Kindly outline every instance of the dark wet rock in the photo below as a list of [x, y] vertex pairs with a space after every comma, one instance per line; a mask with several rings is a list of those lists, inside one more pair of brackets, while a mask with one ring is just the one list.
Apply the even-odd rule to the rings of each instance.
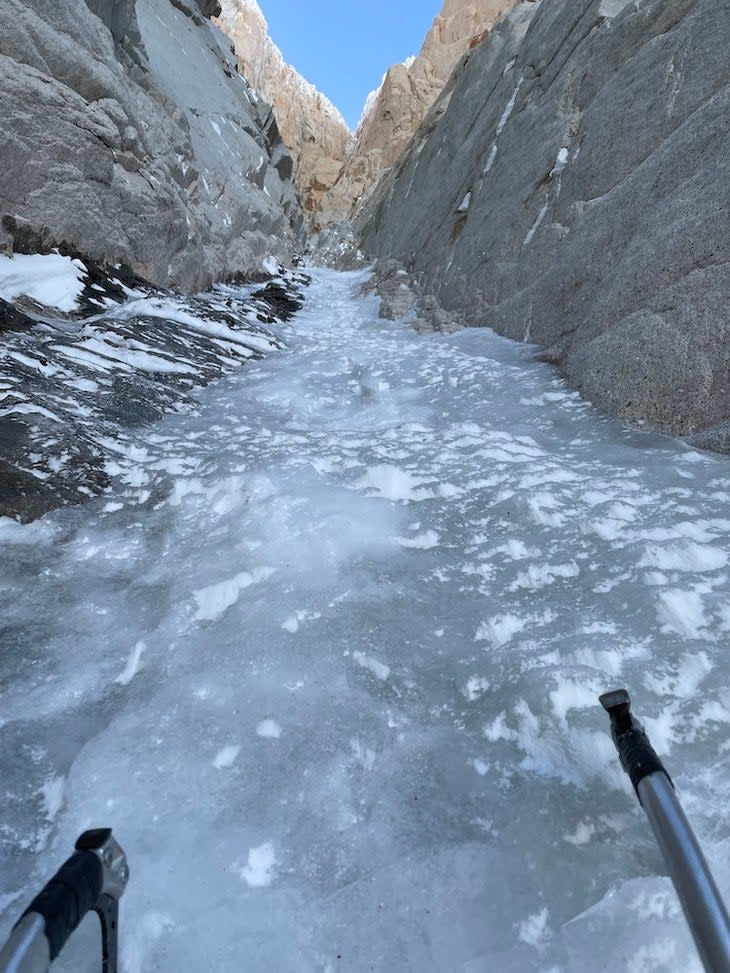
[[271, 323], [278, 318], [285, 321], [290, 319], [303, 305], [303, 301], [293, 296], [291, 292], [281, 284], [272, 282], [252, 294], [253, 298], [268, 308], [270, 312], [267, 317], [271, 319], [267, 323]]
[[[511, 338], [541, 344], [574, 386], [604, 410], [645, 428], [694, 436], [730, 420], [730, 194], [730, 157], [727, 122], [730, 111], [730, 0], [643, 0], [552, 0], [539, 3], [525, 1], [465, 57], [404, 156], [380, 185], [358, 224], [365, 252], [401, 261], [412, 280], [425, 282], [426, 292], [467, 324], [486, 325]], [[702, 442], [723, 445], [724, 436], [709, 432]]]
[[34, 319], [25, 313], [18, 307], [4, 300], [0, 299], [0, 332], [21, 330], [33, 327], [35, 323]]

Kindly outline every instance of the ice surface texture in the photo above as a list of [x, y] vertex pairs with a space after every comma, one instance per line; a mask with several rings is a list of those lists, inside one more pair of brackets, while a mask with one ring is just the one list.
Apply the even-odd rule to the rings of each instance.
[[[624, 683], [674, 775], [724, 891], [730, 888], [728, 867], [728, 563], [730, 476], [728, 461], [602, 418], [533, 357], [533, 350], [480, 330], [425, 338], [377, 317], [376, 301], [356, 296], [363, 275], [321, 272], [286, 337], [288, 346], [205, 389], [199, 414], [169, 416], [139, 434], [107, 496], [22, 527], [4, 521], [2, 610], [6, 631], [0, 710], [4, 736], [0, 935], [6, 933], [30, 891], [62, 858], [86, 826], [112, 824], [130, 858], [133, 877], [123, 904], [122, 949], [125, 973], [235, 971], [511, 972], [698, 971], [691, 942], [642, 814], [622, 776], [596, 695]], [[91, 923], [67, 948], [58, 971], [96, 971], [97, 932]]]

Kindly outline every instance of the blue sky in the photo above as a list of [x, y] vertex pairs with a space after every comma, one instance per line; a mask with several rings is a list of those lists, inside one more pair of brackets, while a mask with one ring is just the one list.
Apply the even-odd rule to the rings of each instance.
[[338, 107], [351, 127], [356, 125], [368, 93], [379, 85], [382, 75], [388, 66], [418, 52], [428, 29], [442, 6], [442, 0], [371, 0], [359, 3], [348, 0], [310, 0], [305, 6], [290, 0], [259, 0], [259, 4], [269, 24], [270, 35], [288, 61]]

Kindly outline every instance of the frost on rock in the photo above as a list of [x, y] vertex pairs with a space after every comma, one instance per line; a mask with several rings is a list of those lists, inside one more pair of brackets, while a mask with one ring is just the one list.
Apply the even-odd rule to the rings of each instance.
[[[216, 969], [316, 973], [329, 969], [441, 973], [479, 969], [517, 973], [606, 969], [696, 973], [692, 940], [618, 763], [597, 693], [624, 684], [683, 795], [723, 892], [730, 890], [725, 838], [730, 783], [728, 682], [730, 473], [727, 457], [697, 453], [676, 440], [638, 433], [597, 415], [530, 351], [481, 328], [425, 337], [377, 316], [376, 302], [359, 294], [366, 274], [317, 271], [306, 307], [274, 334], [285, 347], [196, 391], [196, 406], [126, 430], [121, 446], [107, 425], [110, 481], [104, 495], [24, 525], [0, 519], [3, 572], [0, 608], [13, 645], [0, 681], [4, 807], [0, 846], [0, 938], [5, 936], [39, 881], [62, 861], [80, 831], [96, 822], [112, 824], [131, 861], [132, 879], [123, 903], [123, 958], [126, 970], [190, 973]], [[99, 932], [91, 926], [68, 942], [53, 973], [96, 970]], [[93, 344], [87, 378], [102, 385], [110, 360]], [[43, 334], [10, 348], [40, 362]]]

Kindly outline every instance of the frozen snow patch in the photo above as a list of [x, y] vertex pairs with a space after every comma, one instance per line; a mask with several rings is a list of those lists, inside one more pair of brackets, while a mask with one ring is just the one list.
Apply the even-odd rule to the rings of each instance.
[[51, 822], [56, 818], [63, 805], [65, 792], [65, 778], [59, 775], [51, 777], [42, 785], [40, 792], [42, 796], [44, 813], [48, 821]]
[[276, 721], [271, 718], [266, 718], [257, 725], [256, 732], [257, 736], [267, 739], [279, 739], [283, 733], [280, 725]]
[[648, 547], [640, 563], [641, 567], [654, 567], [667, 571], [671, 570], [689, 572], [715, 571], [728, 565], [728, 553], [711, 545], [688, 542], [663, 547]]
[[133, 649], [122, 672], [115, 678], [115, 683], [124, 686], [128, 685], [139, 671], [143, 652], [146, 648], [145, 641], [139, 641]]
[[388, 679], [390, 675], [390, 667], [382, 663], [370, 656], [362, 652], [353, 652], [353, 660], [361, 667], [369, 671], [380, 680], [384, 681]]
[[467, 681], [462, 690], [463, 694], [468, 701], [472, 702], [477, 700], [489, 689], [491, 684], [489, 680], [484, 677], [476, 676], [472, 676]]
[[213, 760], [213, 766], [218, 770], [231, 768], [236, 760], [240, 751], [241, 747], [236, 745], [230, 745], [221, 749]]
[[241, 592], [248, 587], [267, 579], [274, 573], [274, 569], [267, 567], [259, 567], [250, 572], [241, 572], [232, 578], [198, 590], [193, 593], [198, 606], [195, 616], [197, 620], [215, 621], [221, 617], [238, 599]]
[[674, 632], [683, 637], [691, 639], [697, 639], [701, 637], [701, 630], [706, 624], [702, 598], [700, 594], [695, 591], [686, 591], [674, 588], [663, 592], [659, 596], [660, 605], [658, 611], [659, 619], [663, 624], [662, 629], [666, 632]]
[[512, 640], [512, 638], [527, 626], [528, 620], [509, 613], [500, 616], [496, 616], [487, 620], [480, 625], [475, 636], [475, 640], [480, 641], [485, 640], [497, 647], [502, 647]]
[[538, 912], [530, 915], [519, 924], [518, 938], [523, 942], [531, 946], [538, 947], [544, 944], [550, 935], [549, 924], [549, 911], [546, 907]]
[[425, 480], [409, 472], [387, 464], [379, 464], [369, 469], [364, 476], [354, 483], [356, 488], [373, 490], [377, 495], [394, 502], [403, 501], [420, 501], [433, 497], [433, 491], [421, 488]]
[[322, 613], [316, 611], [300, 610], [293, 615], [288, 617], [281, 625], [282, 630], [295, 634], [299, 629], [302, 623], [320, 618]]
[[275, 868], [278, 863], [275, 853], [274, 845], [269, 842], [249, 850], [247, 864], [239, 869], [240, 876], [251, 888], [259, 888], [271, 886]]
[[410, 537], [400, 537], [396, 538], [397, 543], [403, 548], [412, 549], [428, 550], [438, 546], [440, 538], [438, 534], [431, 529], [420, 534]]
[[64, 313], [74, 311], [84, 288], [84, 275], [87, 269], [82, 262], [56, 253], [44, 255], [30, 255], [16, 254], [11, 258], [0, 254], [0, 298], [11, 303], [22, 296], [26, 296], [46, 306], [56, 308]]

